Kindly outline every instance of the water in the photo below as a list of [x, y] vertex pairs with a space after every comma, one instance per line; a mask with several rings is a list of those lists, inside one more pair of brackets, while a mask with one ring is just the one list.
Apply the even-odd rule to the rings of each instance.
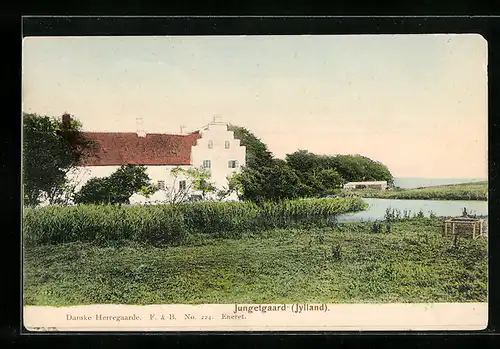
[[383, 220], [386, 212], [386, 208], [395, 209], [399, 209], [403, 215], [404, 210], [410, 210], [412, 216], [422, 210], [425, 216], [428, 217], [431, 211], [437, 216], [461, 216], [464, 208], [466, 208], [468, 213], [480, 215], [488, 215], [488, 205], [487, 201], [465, 201], [431, 200], [405, 200], [383, 199], [375, 199], [371, 198], [362, 200], [370, 206], [365, 211], [337, 216], [339, 222], [358, 221], [366, 221]]
[[394, 180], [394, 185], [405, 189], [409, 189], [413, 188], [434, 186], [445, 185], [457, 184], [479, 182], [485, 181], [488, 179], [476, 178], [413, 178], [395, 177]]

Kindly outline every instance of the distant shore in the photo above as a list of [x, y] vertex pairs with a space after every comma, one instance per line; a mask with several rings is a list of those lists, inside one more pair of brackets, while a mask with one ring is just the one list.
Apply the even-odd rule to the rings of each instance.
[[402, 199], [413, 200], [464, 200], [487, 201], [488, 188], [488, 184], [485, 180], [481, 182], [443, 185], [432, 186], [412, 189], [401, 189], [397, 188], [384, 191], [364, 189], [360, 190], [344, 191], [343, 196], [356, 196], [366, 198]]

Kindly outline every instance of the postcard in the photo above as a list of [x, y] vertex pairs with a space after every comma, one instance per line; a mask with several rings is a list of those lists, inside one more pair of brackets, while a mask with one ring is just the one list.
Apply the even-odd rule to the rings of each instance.
[[481, 330], [488, 326], [488, 256], [487, 41], [473, 34], [401, 35], [199, 36], [112, 36], [24, 37], [22, 74], [23, 324], [27, 331], [366, 331]]

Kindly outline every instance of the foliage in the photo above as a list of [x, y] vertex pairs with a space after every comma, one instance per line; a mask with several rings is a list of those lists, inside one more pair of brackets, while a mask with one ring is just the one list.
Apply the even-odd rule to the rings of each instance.
[[[235, 191], [234, 181], [232, 181], [228, 177], [228, 187], [217, 188], [211, 178], [211, 174], [207, 169], [189, 168], [185, 168], [175, 167], [171, 172], [173, 179], [171, 185], [166, 186], [166, 203], [173, 204], [177, 204], [189, 202], [204, 201], [222, 201], [225, 199]], [[178, 184], [179, 180], [185, 180], [186, 184], [184, 188], [180, 188]]]
[[151, 185], [147, 186], [146, 184], [146, 186], [142, 186], [139, 190], [138, 193], [142, 195], [147, 198], [148, 198], [156, 192], [157, 190], [158, 189]]
[[207, 195], [216, 192], [216, 188], [213, 182], [211, 182], [211, 176], [210, 172], [204, 169], [198, 169], [188, 168], [185, 172], [190, 179], [192, 183], [192, 189], [196, 191], [201, 193], [202, 200], [206, 199]]
[[144, 192], [151, 195], [155, 190], [150, 183], [149, 177], [144, 166], [124, 165], [107, 177], [97, 178], [92, 178], [82, 187], [80, 191], [75, 194], [74, 200], [76, 204], [102, 204], [106, 203], [119, 204], [128, 204], [131, 196], [135, 193], [140, 192]]
[[255, 230], [250, 234], [237, 239], [217, 239], [210, 236], [203, 236], [186, 241], [182, 246], [158, 248], [136, 243], [110, 248], [97, 246], [92, 243], [74, 243], [24, 247], [24, 301], [26, 305], [59, 306], [97, 304], [224, 304], [363, 303], [441, 303], [486, 302], [488, 294], [488, 239], [461, 239], [453, 250], [451, 239], [442, 239], [439, 228], [420, 220], [394, 223], [389, 234], [371, 234], [371, 223], [347, 223], [330, 228], [310, 229], [276, 229], [264, 231]]
[[174, 231], [184, 234], [189, 233], [197, 234], [199, 233], [230, 237], [246, 232], [276, 228], [332, 225], [332, 216], [343, 213], [358, 211], [367, 207], [361, 199], [332, 199], [298, 200], [257, 204], [248, 202], [203, 202], [174, 205], [136, 206], [122, 206], [100, 205], [52, 206], [40, 208], [28, 208], [24, 210], [23, 231], [26, 245], [83, 241], [93, 241], [104, 244], [116, 241], [134, 240], [144, 242], [154, 235], [156, 239], [164, 242], [175, 243], [182, 240], [182, 236], [172, 235]]
[[389, 185], [393, 185], [393, 177], [387, 167], [381, 163], [360, 155], [338, 155], [331, 157], [325, 157], [325, 162], [330, 163], [340, 174], [344, 180], [348, 182], [355, 181], [387, 181]]
[[[165, 194], [166, 196], [166, 202], [170, 204], [179, 204], [190, 200], [193, 201], [195, 196], [191, 191], [195, 190], [202, 194], [198, 196], [201, 201], [207, 194], [215, 191], [215, 188], [212, 182], [210, 182], [210, 173], [204, 169], [186, 168], [177, 167], [172, 169], [170, 173], [173, 179], [171, 185], [167, 185]], [[186, 181], [185, 187], [181, 188], [178, 183], [182, 180]]]
[[216, 189], [215, 194], [215, 201], [223, 201], [231, 195], [231, 194], [241, 192], [240, 186], [233, 174], [226, 177], [228, 185], [220, 189]]
[[[357, 181], [386, 181], [391, 185], [393, 182], [393, 178], [386, 166], [381, 163], [360, 155], [338, 155], [334, 156], [318, 155], [311, 153], [306, 150], [300, 150], [291, 154], [287, 154], [286, 159], [287, 163], [295, 170], [303, 182], [310, 187], [315, 195], [321, 195], [324, 190], [339, 188], [344, 182]], [[325, 172], [321, 171], [328, 171], [328, 177], [321, 182], [321, 178], [325, 176]]]
[[286, 160], [270, 159], [271, 153], [265, 151], [266, 147], [258, 140], [260, 152], [259, 158], [263, 161], [253, 161], [251, 166], [242, 169], [241, 173], [234, 178], [239, 184], [240, 199], [257, 202], [266, 201], [272, 201], [302, 197], [323, 197], [340, 193], [341, 186], [347, 181], [386, 180], [390, 185], [394, 180], [386, 166], [380, 163], [359, 155], [341, 155], [335, 156], [317, 155], [304, 150], [300, 150], [286, 156]]
[[293, 170], [282, 160], [274, 159], [269, 166], [263, 167], [259, 169], [247, 168], [243, 168], [241, 172], [234, 175], [234, 181], [238, 182], [239, 196], [241, 200], [254, 202], [277, 201], [288, 199], [300, 198], [302, 185], [299, 178]]
[[264, 167], [268, 167], [272, 165], [273, 157], [272, 153], [268, 149], [267, 145], [263, 142], [251, 132], [247, 129], [243, 127], [234, 125], [228, 125], [228, 130], [234, 132], [235, 139], [239, 139], [241, 145], [246, 147], [246, 167], [254, 170], [258, 170]]
[[45, 200], [52, 204], [57, 203], [63, 203], [68, 196], [68, 192], [75, 188], [69, 184], [66, 175], [73, 169], [78, 161], [85, 152], [93, 151], [95, 144], [84, 137], [80, 131], [81, 123], [77, 120], [73, 119], [68, 130], [63, 129], [60, 120], [54, 117], [23, 113], [23, 164], [22, 169], [23, 179], [23, 197], [25, 205], [34, 206]]
[[373, 222], [371, 228], [371, 232], [377, 234], [382, 232], [382, 226], [380, 222], [376, 221], [377, 222]]
[[246, 165], [234, 179], [240, 199], [254, 202], [271, 201], [301, 197], [322, 197], [339, 193], [341, 186], [347, 181], [380, 180], [386, 180], [389, 184], [393, 184], [393, 178], [386, 166], [380, 163], [359, 155], [341, 155], [335, 156], [317, 155], [304, 150], [300, 150], [286, 156], [286, 160], [275, 159], [265, 144], [246, 128], [230, 125], [228, 129], [234, 132], [235, 138], [240, 139], [241, 145], [246, 147], [247, 154]]
[[282, 160], [274, 159], [266, 144], [264, 143], [246, 128], [234, 125], [229, 125], [228, 130], [233, 131], [235, 138], [240, 140], [240, 144], [246, 147], [246, 166], [237, 174], [233, 175], [230, 181], [228, 190], [237, 192], [241, 200], [257, 202], [272, 201], [297, 198], [300, 194], [301, 183], [299, 179], [292, 169]]

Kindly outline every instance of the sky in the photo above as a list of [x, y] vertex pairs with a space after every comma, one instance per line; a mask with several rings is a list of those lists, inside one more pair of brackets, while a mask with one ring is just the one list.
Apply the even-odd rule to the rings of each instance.
[[182, 124], [186, 126], [185, 131], [194, 130], [210, 122], [215, 114], [224, 121], [247, 128], [268, 145], [271, 152], [280, 158], [301, 148], [319, 154], [360, 154], [384, 163], [395, 177], [456, 178], [487, 178], [487, 42], [479, 35], [457, 34], [451, 35], [240, 36], [110, 37], [28, 37], [23, 40], [23, 112], [60, 117], [66, 111], [80, 120], [87, 131], [131, 132], [137, 131], [137, 118], [142, 118], [143, 128], [149, 133], [180, 133]]

